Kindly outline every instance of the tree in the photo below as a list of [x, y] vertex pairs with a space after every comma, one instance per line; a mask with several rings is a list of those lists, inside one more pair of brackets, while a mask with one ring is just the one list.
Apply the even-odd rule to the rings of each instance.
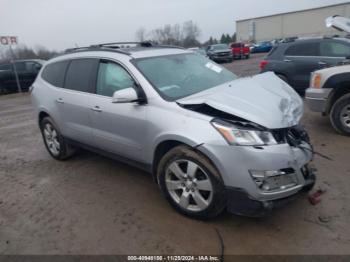
[[27, 47], [26, 45], [20, 45], [15, 48], [13, 48], [13, 57], [9, 49], [5, 50], [1, 53], [0, 61], [3, 62], [7, 62], [11, 60], [12, 59], [40, 59], [47, 60], [55, 56], [60, 53], [55, 51], [51, 51], [41, 46], [36, 47], [35, 49]]
[[168, 24], [163, 26], [155, 29], [150, 32], [151, 38], [153, 41], [162, 44], [173, 45], [177, 45], [186, 47], [199, 46], [201, 45], [197, 38], [199, 37], [201, 31], [197, 25], [192, 21], [187, 21], [182, 24], [183, 25], [177, 24], [172, 25]]
[[229, 34], [226, 34], [226, 43], [229, 44], [233, 41], [232, 40]]
[[136, 38], [136, 41], [138, 41], [142, 42], [146, 40], [146, 29], [142, 27], [138, 29], [135, 34]]
[[220, 43], [226, 43], [226, 37], [223, 33], [220, 40]]
[[231, 42], [236, 42], [237, 41], [236, 37], [237, 39], [236, 34], [235, 32], [232, 36], [231, 40], [233, 41]]

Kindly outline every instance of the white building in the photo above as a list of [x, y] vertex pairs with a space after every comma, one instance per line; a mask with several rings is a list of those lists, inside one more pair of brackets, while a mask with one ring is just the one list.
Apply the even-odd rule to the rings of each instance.
[[290, 37], [328, 36], [337, 34], [338, 35], [345, 35], [334, 29], [327, 28], [325, 24], [325, 19], [330, 16], [337, 15], [348, 17], [350, 17], [350, 3], [345, 3], [341, 4], [333, 5], [318, 8], [285, 13], [236, 21], [237, 41], [245, 41], [243, 42], [253, 41], [257, 42], [262, 41], [266, 41]]

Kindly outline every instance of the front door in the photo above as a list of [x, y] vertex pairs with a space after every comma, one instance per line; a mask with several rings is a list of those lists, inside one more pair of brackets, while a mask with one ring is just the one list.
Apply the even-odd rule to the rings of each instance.
[[131, 76], [121, 65], [111, 61], [105, 60], [101, 60], [99, 66], [96, 84], [96, 94], [92, 102], [92, 110], [90, 110], [90, 115], [92, 131], [94, 139], [95, 146], [105, 151], [120, 155], [131, 159], [142, 161], [142, 151], [145, 141], [146, 127], [146, 106], [135, 103], [112, 103], [113, 92], [135, 86], [135, 82]]

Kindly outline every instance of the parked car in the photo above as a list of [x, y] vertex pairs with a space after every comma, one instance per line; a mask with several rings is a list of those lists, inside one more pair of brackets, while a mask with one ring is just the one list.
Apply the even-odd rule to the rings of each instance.
[[233, 57], [233, 58], [237, 58], [241, 59], [246, 58], [247, 60], [250, 56], [250, 48], [247, 44], [243, 43], [232, 43], [230, 46], [232, 51]]
[[267, 41], [263, 42], [260, 42], [256, 44], [253, 45], [252, 48], [251, 52], [254, 53], [265, 53], [270, 52], [271, 48], [272, 50], [273, 44], [271, 42]]
[[171, 205], [182, 214], [197, 218], [215, 217], [225, 210], [241, 215], [260, 216], [290, 200], [304, 190], [310, 190], [316, 179], [308, 165], [312, 158], [312, 150], [307, 133], [299, 124], [303, 109], [303, 101], [287, 84], [271, 73], [262, 74], [249, 78], [238, 79], [233, 73], [206, 58], [184, 49], [140, 43], [134, 48], [122, 48], [116, 43], [74, 49], [49, 61], [40, 72], [32, 88], [32, 100], [45, 146], [52, 157], [62, 161], [73, 155], [76, 147], [82, 147], [133, 164], [150, 172]]
[[[43, 60], [15, 60], [15, 66], [17, 70], [19, 80], [22, 91], [27, 91], [34, 81], [38, 73], [45, 61]], [[18, 92], [18, 88], [13, 65], [12, 63], [2, 63], [0, 66], [0, 94]]]
[[233, 57], [231, 49], [229, 49], [228, 45], [224, 44], [216, 44], [214, 45], [210, 45], [206, 48], [207, 56], [212, 60], [216, 62], [231, 62], [233, 61]]
[[[310, 109], [317, 112], [320, 112], [324, 115], [329, 115], [332, 125], [336, 131], [342, 134], [350, 136], [350, 59], [342, 65], [316, 71], [312, 74], [310, 86], [306, 91], [306, 101]], [[336, 16], [327, 19], [327, 25], [330, 27], [334, 27], [350, 34], [350, 19], [342, 17]]]
[[282, 79], [292, 86], [296, 91], [302, 94], [304, 93], [306, 88], [308, 88], [310, 80], [311, 72], [327, 67], [336, 65], [340, 63], [350, 56], [350, 39], [340, 38], [313, 38], [309, 39], [301, 39], [293, 40], [290, 42], [278, 44], [278, 45], [274, 47], [264, 60], [260, 64], [261, 72], [272, 71]]
[[207, 57], [207, 55], [205, 49], [196, 47], [192, 48], [187, 48], [190, 50], [200, 54], [206, 57]]

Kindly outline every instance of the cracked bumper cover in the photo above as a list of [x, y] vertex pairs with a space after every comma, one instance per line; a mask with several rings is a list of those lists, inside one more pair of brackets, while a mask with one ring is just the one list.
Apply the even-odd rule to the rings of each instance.
[[227, 211], [234, 214], [252, 217], [261, 217], [266, 215], [274, 209], [282, 207], [286, 205], [296, 199], [302, 194], [308, 192], [312, 188], [316, 181], [316, 177], [314, 173], [308, 168], [308, 174], [305, 179], [305, 183], [303, 187], [297, 192], [292, 195], [283, 198], [265, 201], [260, 201], [253, 198], [243, 189], [227, 187], [226, 189], [227, 203]]

